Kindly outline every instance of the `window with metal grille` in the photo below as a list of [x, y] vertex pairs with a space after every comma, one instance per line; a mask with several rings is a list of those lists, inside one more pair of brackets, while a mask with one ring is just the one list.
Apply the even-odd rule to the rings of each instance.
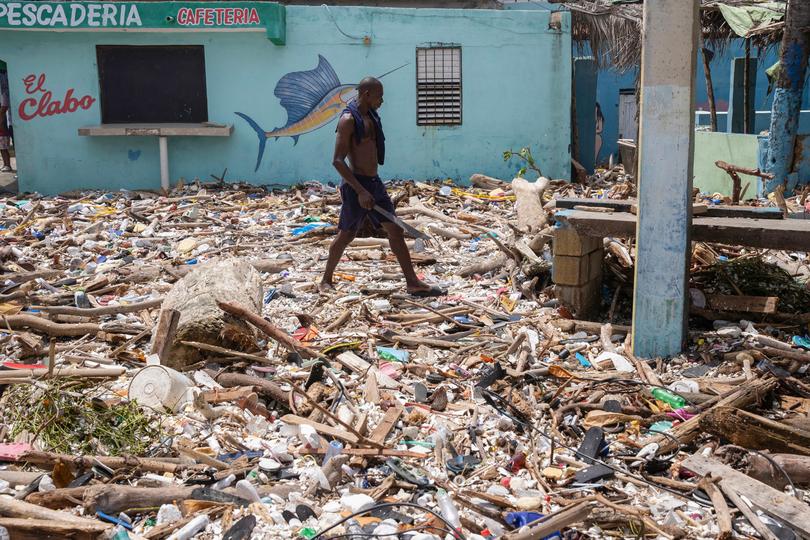
[[441, 45], [429, 47], [421, 47], [416, 49], [417, 81], [417, 125], [461, 125], [462, 121], [461, 47]]

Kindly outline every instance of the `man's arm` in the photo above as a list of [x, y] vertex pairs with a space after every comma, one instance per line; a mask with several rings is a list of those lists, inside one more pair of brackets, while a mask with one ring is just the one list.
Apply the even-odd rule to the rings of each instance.
[[354, 130], [354, 121], [351, 115], [345, 114], [340, 117], [337, 130], [337, 134], [333, 160], [333, 165], [342, 177], [355, 191], [358, 195], [359, 201], [361, 206], [366, 209], [373, 209], [374, 202], [373, 198], [369, 192], [360, 184], [346, 162], [346, 158], [349, 153], [351, 140]]

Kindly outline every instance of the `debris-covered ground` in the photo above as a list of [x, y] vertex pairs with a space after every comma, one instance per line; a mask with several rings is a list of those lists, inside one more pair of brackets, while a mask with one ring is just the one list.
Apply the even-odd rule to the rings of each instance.
[[[636, 359], [628, 349], [634, 246], [629, 240], [606, 239], [601, 320], [580, 322], [553, 298], [550, 248], [555, 196], [631, 198], [634, 190], [617, 168], [592, 178], [589, 187], [550, 182], [541, 200], [515, 208], [515, 200], [542, 193], [537, 184], [474, 177], [472, 187], [409, 182], [390, 186], [400, 216], [431, 238], [408, 240], [421, 278], [448, 291], [440, 298], [416, 298], [406, 293], [400, 270], [383, 236], [370, 230], [352, 243], [338, 268], [335, 293], [320, 294], [317, 285], [338, 216], [337, 190], [315, 183], [281, 191], [238, 185], [185, 185], [164, 196], [145, 192], [81, 193], [51, 198], [9, 198], [0, 202], [2, 286], [0, 462], [0, 524], [15, 538], [331, 538], [432, 539], [651, 538], [810, 538], [810, 417], [810, 392], [805, 373], [810, 357], [806, 254], [750, 250], [743, 247], [695, 244], [691, 278], [692, 315], [687, 353], [669, 361]], [[706, 302], [714, 295], [777, 297], [779, 309], [763, 309], [745, 318]], [[787, 210], [800, 211], [804, 201], [793, 199]], [[722, 203], [710, 194], [699, 201]]]

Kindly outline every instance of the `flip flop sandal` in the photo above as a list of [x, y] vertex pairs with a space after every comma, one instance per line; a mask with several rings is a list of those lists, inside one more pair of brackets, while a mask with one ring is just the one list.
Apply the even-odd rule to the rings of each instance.
[[412, 291], [407, 292], [412, 296], [421, 298], [445, 296], [448, 293], [439, 287], [433, 286], [428, 290]]
[[426, 473], [418, 467], [407, 465], [397, 458], [390, 458], [384, 464], [398, 476], [407, 482], [423, 487], [430, 485], [430, 481]]

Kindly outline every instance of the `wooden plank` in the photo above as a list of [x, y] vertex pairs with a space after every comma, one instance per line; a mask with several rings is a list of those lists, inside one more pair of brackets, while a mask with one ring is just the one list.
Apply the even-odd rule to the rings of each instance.
[[[781, 220], [733, 218], [697, 217], [693, 219], [692, 240], [713, 243], [724, 243], [769, 249], [778, 249], [798, 251], [810, 251], [810, 220], [789, 219]], [[582, 234], [598, 237], [615, 237], [630, 238], [636, 235], [636, 216], [626, 213], [604, 214], [571, 210], [563, 210], [555, 214], [555, 221], [569, 224]]]
[[714, 295], [707, 295], [707, 300], [711, 309], [721, 311], [727, 311], [753, 313], [766, 313], [771, 314], [777, 312], [778, 297], [768, 296], [747, 296], [725, 295], [716, 294]]
[[[758, 219], [771, 219], [782, 220], [783, 216], [780, 210], [774, 207], [760, 207], [725, 205], [700, 205], [706, 207], [705, 213], [706, 217], [732, 217]], [[580, 205], [610, 208], [618, 212], [631, 212], [631, 208], [637, 204], [636, 199], [628, 199], [624, 200], [616, 199], [570, 198], [560, 198], [555, 200], [556, 208], [561, 209], [572, 209], [576, 206]]]
[[369, 439], [384, 445], [385, 440], [398, 421], [404, 410], [402, 407], [394, 406], [388, 409], [385, 414], [382, 421], [376, 426]]
[[344, 367], [350, 371], [361, 375], [367, 372], [371, 364], [351, 351], [346, 351], [336, 356], [336, 360]]
[[358, 445], [359, 438], [344, 428], [338, 428], [310, 420], [296, 415], [289, 414], [282, 417], [280, 421], [293, 425], [309, 425], [317, 432], [323, 436], [327, 436], [339, 439], [353, 445]]
[[166, 360], [166, 355], [174, 339], [177, 328], [180, 318], [180, 311], [169, 308], [161, 310], [155, 332], [153, 336], [150, 353], [155, 354], [160, 358], [162, 365]]
[[730, 489], [745, 497], [761, 510], [779, 520], [784, 522], [791, 528], [805, 536], [810, 536], [810, 512], [807, 505], [798, 500], [713, 459], [697, 454], [688, 457], [682, 464], [683, 467], [705, 477], [710, 474], [714, 477], [721, 478], [720, 482], [723, 490]]

